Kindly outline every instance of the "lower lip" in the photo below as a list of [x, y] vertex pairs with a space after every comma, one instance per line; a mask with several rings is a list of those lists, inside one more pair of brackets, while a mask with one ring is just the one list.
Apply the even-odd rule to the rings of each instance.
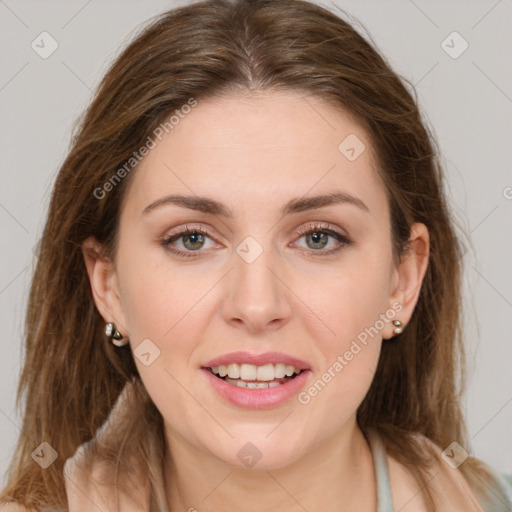
[[230, 403], [236, 406], [251, 409], [269, 409], [281, 405], [298, 393], [303, 388], [311, 370], [304, 370], [294, 378], [289, 380], [285, 383], [273, 388], [254, 389], [242, 388], [228, 383], [214, 375], [209, 369], [201, 368], [201, 370], [216, 391], [225, 399]]

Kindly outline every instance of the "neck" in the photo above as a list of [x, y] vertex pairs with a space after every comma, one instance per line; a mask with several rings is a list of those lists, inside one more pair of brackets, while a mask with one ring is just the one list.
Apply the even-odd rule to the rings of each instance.
[[169, 512], [195, 511], [242, 510], [260, 512], [279, 510], [284, 512], [302, 510], [313, 510], [355, 512], [373, 512], [376, 508], [376, 484], [371, 450], [364, 436], [355, 421], [309, 450], [301, 457], [276, 469], [258, 470], [257, 465], [250, 469], [233, 466], [189, 443], [166, 425], [166, 455], [164, 465], [164, 475]]

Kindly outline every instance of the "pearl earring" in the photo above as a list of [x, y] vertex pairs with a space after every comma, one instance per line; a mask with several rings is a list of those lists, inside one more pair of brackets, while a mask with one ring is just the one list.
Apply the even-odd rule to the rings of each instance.
[[392, 331], [396, 334], [400, 334], [403, 332], [404, 328], [402, 322], [399, 320], [395, 320], [394, 319], [393, 324], [395, 327], [396, 328]]
[[114, 323], [110, 322], [108, 322], [105, 327], [105, 332], [106, 336], [110, 337], [113, 344], [119, 347], [126, 345], [129, 341], [128, 339], [121, 341], [123, 337], [121, 333], [117, 330]]

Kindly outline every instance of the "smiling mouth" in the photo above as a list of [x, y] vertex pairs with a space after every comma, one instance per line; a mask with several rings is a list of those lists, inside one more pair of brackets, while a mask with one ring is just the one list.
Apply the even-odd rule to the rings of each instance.
[[250, 389], [264, 389], [277, 387], [283, 385], [297, 377], [303, 370], [287, 365], [280, 364], [276, 365], [269, 364], [258, 367], [254, 365], [249, 365], [243, 364], [241, 365], [233, 364], [223, 366], [207, 368], [214, 376], [233, 386]]

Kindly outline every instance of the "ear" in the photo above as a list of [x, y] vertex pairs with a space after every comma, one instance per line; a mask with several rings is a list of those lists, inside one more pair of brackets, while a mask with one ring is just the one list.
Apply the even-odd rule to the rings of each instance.
[[123, 335], [123, 339], [128, 338], [125, 319], [120, 298], [118, 282], [117, 276], [114, 265], [111, 259], [104, 255], [104, 248], [95, 237], [89, 237], [82, 244], [82, 251], [84, 258], [91, 287], [93, 298], [97, 308], [106, 323], [112, 321], [115, 325], [117, 330]]
[[[411, 232], [409, 240], [409, 245], [402, 257], [400, 263], [393, 270], [393, 281], [391, 293], [389, 299], [389, 308], [398, 312], [392, 320], [400, 320], [403, 324], [402, 328], [405, 329], [411, 318], [418, 300], [420, 294], [422, 282], [427, 270], [429, 259], [429, 235], [427, 227], [422, 223], [414, 223], [411, 227]], [[395, 327], [391, 320], [385, 327], [383, 334], [383, 339], [389, 339], [397, 335], [393, 331]]]

